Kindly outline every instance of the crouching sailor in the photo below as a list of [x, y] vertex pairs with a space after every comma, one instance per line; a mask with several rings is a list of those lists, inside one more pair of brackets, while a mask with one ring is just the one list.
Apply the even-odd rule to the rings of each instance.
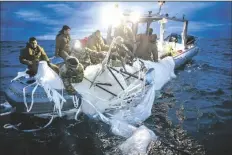
[[65, 63], [60, 69], [60, 76], [63, 81], [64, 86], [66, 90], [69, 95], [77, 95], [77, 93], [73, 86], [72, 87], [72, 83], [78, 83], [82, 82], [82, 81], [84, 77], [84, 69], [82, 64], [80, 63], [79, 62], [77, 58], [70, 56], [66, 58], [66, 62]]
[[87, 51], [89, 53], [92, 65], [93, 64], [97, 64], [101, 63], [101, 62], [105, 56], [107, 51], [109, 50], [109, 46], [105, 44], [100, 31], [99, 30], [95, 31], [91, 36], [89, 36], [86, 44], [85, 51]]
[[20, 63], [27, 65], [29, 70], [27, 72], [30, 76], [34, 76], [37, 72], [38, 68], [38, 65], [39, 61], [47, 61], [49, 67], [53, 69], [56, 73], [59, 73], [59, 68], [55, 65], [51, 63], [50, 62], [48, 57], [46, 53], [42, 47], [37, 44], [37, 41], [35, 37], [31, 37], [25, 48], [21, 49], [19, 59]]

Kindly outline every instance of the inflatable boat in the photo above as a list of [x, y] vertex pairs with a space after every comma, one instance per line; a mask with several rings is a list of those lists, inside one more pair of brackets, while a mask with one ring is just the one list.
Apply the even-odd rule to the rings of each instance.
[[[47, 95], [42, 87], [38, 87], [34, 94], [34, 104], [32, 109], [28, 113], [27, 111], [24, 103], [24, 99], [23, 88], [35, 82], [35, 78], [28, 78], [22, 77], [12, 82], [11, 82], [8, 87], [5, 91], [5, 96], [7, 101], [12, 107], [16, 107], [16, 112], [28, 114], [39, 114], [50, 113], [53, 111], [54, 105], [47, 97]], [[173, 57], [175, 64], [175, 69], [176, 69], [187, 62], [188, 61], [192, 59], [192, 57], [196, 55], [198, 51], [198, 47], [194, 47], [192, 48], [187, 50], [181, 53], [177, 56]], [[63, 94], [66, 101], [62, 109], [62, 111], [67, 111], [73, 109], [73, 101], [71, 96], [69, 96], [64, 90]], [[29, 86], [25, 91], [25, 93], [26, 99], [28, 103], [31, 103], [31, 99], [32, 97], [31, 93], [34, 87], [35, 86]], [[103, 89], [109, 89], [109, 86], [105, 86], [103, 83], [101, 86], [100, 81], [97, 85], [97, 87], [99, 87]], [[57, 63], [62, 62], [62, 60], [58, 58], [52, 61]], [[91, 84], [91, 82], [89, 82], [89, 87]], [[154, 62], [150, 62], [154, 64], [156, 63]], [[113, 95], [111, 96], [115, 96], [117, 95]]]
[[[175, 78], [174, 69], [176, 69], [190, 60], [196, 55], [199, 49], [194, 45], [195, 38], [187, 35], [187, 20], [175, 20], [184, 22], [183, 36], [172, 34], [164, 40], [163, 38], [165, 19], [171, 19], [166, 16], [156, 15], [152, 15], [150, 11], [148, 16], [142, 17], [138, 21], [147, 23], [148, 29], [152, 21], [160, 21], [161, 27], [160, 37], [157, 43], [160, 58], [158, 62], [147, 61], [137, 58], [132, 63], [128, 64], [121, 62], [121, 66], [114, 66], [109, 63], [112, 46], [116, 45], [120, 45], [118, 37], [110, 38], [112, 27], [109, 28], [107, 42], [110, 46], [109, 50], [101, 64], [86, 66], [84, 73], [84, 78], [82, 82], [73, 85], [74, 89], [78, 92], [76, 95], [68, 95], [65, 90], [63, 83], [59, 76], [43, 61], [39, 62], [37, 74], [33, 77], [29, 77], [25, 72], [19, 72], [17, 76], [13, 79], [5, 91], [5, 96], [8, 103], [14, 108], [17, 113], [24, 114], [33, 115], [41, 117], [51, 116], [50, 121], [45, 126], [38, 129], [26, 130], [20, 130], [26, 132], [34, 132], [46, 128], [52, 122], [54, 115], [61, 117], [67, 114], [75, 114], [74, 118], [77, 119], [80, 113], [96, 118], [109, 125], [113, 134], [127, 138], [119, 147], [123, 154], [147, 154], [150, 143], [157, 140], [157, 136], [150, 130], [141, 124], [151, 115], [151, 111], [156, 95], [156, 91], [161, 90], [164, 85], [173, 78]], [[137, 33], [138, 22], [132, 22], [132, 27], [135, 37]], [[9, 129], [11, 128], [19, 130], [18, 125], [5, 124], [4, 128]], [[56, 64], [62, 63], [62, 59], [56, 58], [51, 61]]]
[[[160, 70], [156, 66], [162, 65], [161, 64], [166, 61], [166, 56], [173, 61], [173, 70], [176, 69], [190, 60], [198, 53], [199, 49], [196, 45], [196, 41], [195, 37], [187, 35], [187, 29], [188, 21], [185, 19], [169, 18], [168, 16], [158, 15], [157, 14], [153, 15], [149, 13], [150, 15], [142, 16], [135, 22], [125, 16], [127, 22], [132, 23], [132, 31], [136, 37], [139, 23], [147, 23], [147, 31], [152, 22], [158, 22], [160, 25], [160, 36], [157, 43], [160, 59], [158, 63], [139, 59], [131, 66], [126, 64], [127, 71], [124, 66], [123, 68], [106, 65], [103, 67], [101, 63], [97, 66], [90, 66], [85, 69], [85, 77], [82, 83], [76, 85], [76, 90], [82, 94], [89, 94], [85, 97], [88, 99], [90, 95], [94, 96], [91, 102], [96, 102], [100, 98], [106, 102], [110, 101], [119, 97], [119, 94], [125, 93], [125, 89], [129, 87], [134, 81], [138, 80], [142, 83], [148, 78], [146, 72], [147, 71], [153, 68], [156, 75], [153, 78], [157, 83], [163, 83], [159, 81], [156, 81], [158, 74], [156, 70]], [[53, 112], [55, 103], [52, 100], [44, 90], [44, 88], [39, 85], [34, 89], [35, 85], [32, 85], [37, 79], [21, 77], [11, 82], [5, 92], [5, 96], [7, 101], [12, 107], [16, 107], [16, 112], [28, 114], [44, 114]], [[182, 35], [180, 35], [173, 33], [164, 39], [164, 27], [168, 20], [172, 20], [180, 22], [184, 22], [184, 26]], [[61, 94], [65, 100], [65, 104], [61, 105], [63, 111], [68, 111], [74, 108], [74, 99], [65, 92], [65, 90], [57, 90], [57, 94]], [[111, 36], [113, 29], [111, 24], [108, 29], [106, 42], [110, 45], [114, 44]], [[170, 72], [165, 78], [169, 80], [172, 71], [164, 67], [162, 72]], [[56, 58], [51, 61], [56, 64], [62, 63], [62, 58]], [[97, 83], [95, 74], [99, 74], [97, 68], [101, 66], [101, 73], [98, 77]], [[103, 111], [111, 108], [104, 105]], [[146, 63], [145, 71], [140, 67]], [[28, 103], [33, 103], [33, 108], [26, 108], [32, 106]], [[109, 57], [105, 56], [108, 62]], [[140, 89], [142, 91], [143, 84]], [[106, 60], [102, 61], [106, 63]], [[95, 87], [92, 87], [93, 83]]]

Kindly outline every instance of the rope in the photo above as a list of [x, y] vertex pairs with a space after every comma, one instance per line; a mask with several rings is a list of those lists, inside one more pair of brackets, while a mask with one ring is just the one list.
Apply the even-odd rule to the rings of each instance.
[[26, 72], [29, 70], [27, 68], [26, 70], [22, 72], [18, 72], [17, 76], [13, 79], [10, 81], [12, 82], [22, 77], [29, 78], [29, 76]]
[[73, 95], [72, 98], [73, 103], [75, 108], [78, 108], [78, 102], [79, 98], [77, 99], [76, 95]]
[[[31, 109], [33, 103], [31, 101], [31, 105], [29, 109], [28, 108], [28, 107], [26, 99], [26, 92], [25, 92], [27, 87], [31, 86], [37, 83], [38, 82], [35, 82], [23, 88], [23, 94], [24, 100], [24, 104], [26, 107], [28, 113]], [[33, 88], [33, 90], [34, 90], [34, 89]], [[32, 94], [33, 94], [33, 93], [32, 92]], [[32, 98], [33, 98], [33, 97], [32, 96]], [[33, 101], [33, 100], [32, 99], [32, 101]]]
[[22, 130], [18, 128], [22, 123], [16, 124], [18, 125], [6, 124], [4, 125], [3, 128], [8, 129], [12, 129], [22, 132], [34, 132], [42, 130], [48, 127], [52, 122], [54, 118], [54, 116], [52, 115], [50, 120], [49, 121], [45, 126], [41, 127], [40, 127], [37, 129], [30, 129]]
[[13, 113], [17, 110], [15, 108], [11, 108], [11, 110], [7, 112], [1, 113], [0, 116], [5, 116]]
[[30, 112], [33, 106], [34, 102], [34, 94], [39, 84], [37, 84], [34, 88], [32, 92], [32, 96], [31, 94], [32, 98], [31, 104], [29, 109], [27, 109], [27, 112]]
[[81, 103], [75, 115], [75, 120], [77, 120], [77, 118], [81, 112], [82, 110], [81, 109], [81, 105], [82, 105]]

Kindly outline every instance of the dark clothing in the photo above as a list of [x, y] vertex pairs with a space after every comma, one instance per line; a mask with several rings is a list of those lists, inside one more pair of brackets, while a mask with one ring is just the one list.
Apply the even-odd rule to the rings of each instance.
[[120, 26], [116, 27], [114, 34], [114, 37], [118, 37], [118, 36], [122, 37], [124, 41], [123, 42], [131, 51], [132, 52], [133, 52], [134, 40], [132, 29], [128, 26], [124, 25], [118, 25]]
[[109, 46], [105, 44], [105, 43], [102, 37], [100, 37], [100, 38], [96, 36], [96, 33], [94, 33], [90, 36], [89, 36], [86, 44], [85, 51], [88, 53], [92, 64], [97, 64], [101, 63], [101, 62], [103, 59], [105, 54], [103, 54], [109, 50]]
[[78, 83], [82, 82], [82, 81], [84, 77], [84, 69], [82, 65], [82, 64], [79, 63], [77, 67], [75, 68], [66, 67], [68, 66], [65, 64], [61, 67], [60, 72], [60, 76], [63, 81], [65, 89], [68, 93], [70, 95], [75, 95], [76, 93], [76, 91], [72, 85], [72, 83]]
[[104, 51], [98, 52], [94, 50], [92, 50], [86, 47], [85, 50], [86, 54], [87, 52], [89, 56], [91, 61], [91, 64], [97, 64], [101, 63], [105, 56], [107, 52]]
[[71, 56], [73, 56], [77, 58], [82, 65], [83, 65], [84, 69], [88, 66], [91, 65], [91, 61], [89, 52], [84, 49], [86, 48], [84, 48], [80, 50], [74, 50], [71, 54]]
[[139, 44], [135, 52], [135, 55], [139, 58], [146, 60], [154, 61], [157, 62], [158, 60], [158, 52], [156, 42], [157, 37], [154, 33], [154, 35], [150, 35], [142, 34], [137, 36], [136, 41], [140, 42], [139, 43]]
[[49, 66], [55, 71], [58, 73], [59, 71], [58, 67], [54, 65], [49, 62], [49, 59], [43, 48], [38, 45], [37, 46], [35, 49], [31, 48], [29, 44], [27, 44], [27, 46], [25, 48], [21, 49], [19, 59], [20, 63], [27, 65], [29, 70], [28, 73], [30, 76], [34, 76], [37, 72], [38, 66], [38, 62], [41, 61], [47, 61]]
[[107, 51], [109, 50], [109, 46], [105, 44], [103, 38], [99, 38], [94, 34], [96, 33], [92, 34], [90, 37], [89, 35], [86, 45], [87, 48], [94, 51], [98, 52]]
[[27, 65], [31, 65], [32, 63], [32, 61], [40, 61], [44, 60], [45, 61], [49, 61], [49, 59], [46, 54], [43, 48], [38, 45], [35, 49], [32, 49], [28, 43], [27, 46], [23, 49], [20, 51], [20, 56], [19, 58], [21, 63]]
[[55, 55], [58, 56], [62, 57], [65, 61], [67, 57], [68, 56], [71, 54], [70, 45], [70, 41], [71, 39], [69, 35], [62, 34], [58, 34], [56, 37], [56, 44]]

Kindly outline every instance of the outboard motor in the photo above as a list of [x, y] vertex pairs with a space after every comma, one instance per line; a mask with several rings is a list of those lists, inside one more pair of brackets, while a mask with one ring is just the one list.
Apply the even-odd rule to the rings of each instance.
[[186, 44], [189, 45], [194, 44], [196, 40], [194, 36], [192, 36], [188, 35], [187, 38]]

